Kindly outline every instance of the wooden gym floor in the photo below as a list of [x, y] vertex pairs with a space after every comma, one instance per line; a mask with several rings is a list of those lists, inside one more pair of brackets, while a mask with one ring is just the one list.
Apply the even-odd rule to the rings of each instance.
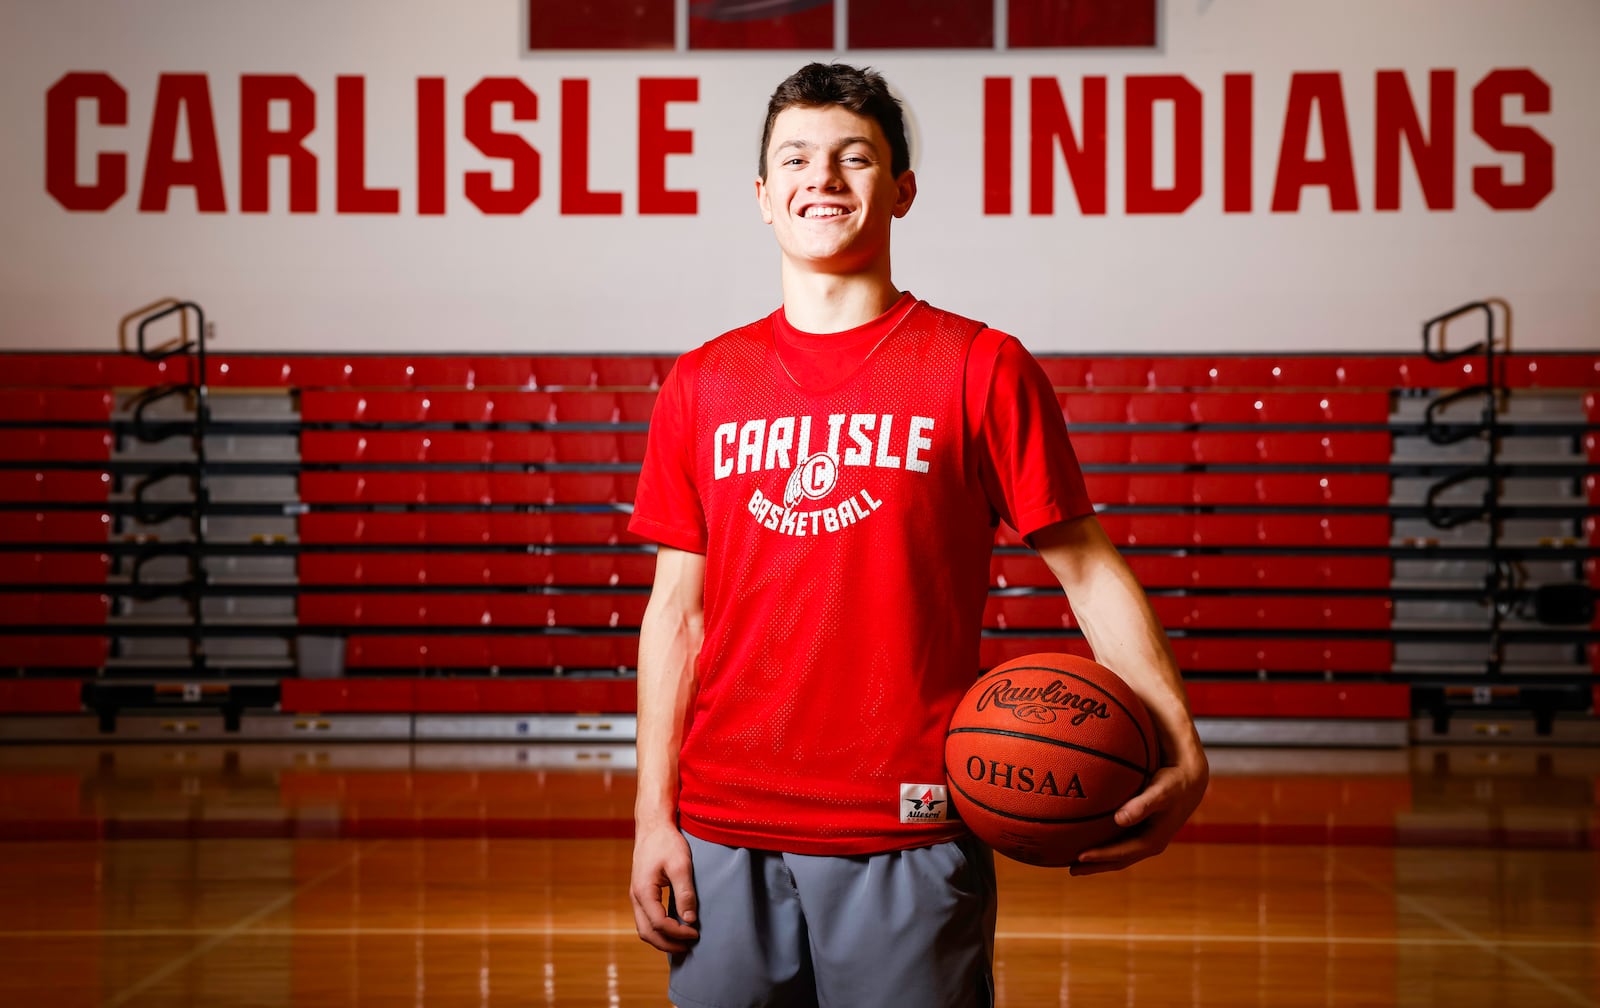
[[[636, 939], [625, 897], [632, 788], [631, 750], [548, 745], [152, 744], [0, 747], [0, 1004], [24, 1006], [663, 1006], [666, 962]], [[1356, 751], [1216, 749], [1212, 792], [1183, 839], [1161, 857], [1120, 875], [1083, 879], [1003, 861], [997, 971], [1001, 1005], [1236, 1006], [1600, 1006], [1600, 748], [1462, 747]]]

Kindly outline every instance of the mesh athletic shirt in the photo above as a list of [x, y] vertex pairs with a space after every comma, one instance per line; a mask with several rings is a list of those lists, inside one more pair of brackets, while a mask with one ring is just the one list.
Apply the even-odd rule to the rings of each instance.
[[812, 336], [793, 330], [780, 311], [681, 356], [656, 401], [631, 529], [662, 544], [706, 555], [705, 636], [697, 667], [699, 681], [680, 758], [679, 823], [698, 838], [729, 845], [811, 854], [870, 853], [939, 843], [964, 832], [941, 802], [926, 816], [903, 821], [926, 787], [944, 785], [943, 738], [952, 710], [978, 672], [978, 647], [996, 518], [1005, 518], [1025, 536], [1053, 522], [1092, 512], [1052, 387], [1035, 360], [1011, 337], [907, 296], [881, 317], [846, 333]]

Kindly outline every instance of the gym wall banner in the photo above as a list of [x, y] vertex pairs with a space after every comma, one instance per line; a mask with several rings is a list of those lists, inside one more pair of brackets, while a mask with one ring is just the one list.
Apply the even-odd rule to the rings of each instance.
[[900, 287], [1014, 333], [1039, 352], [1415, 350], [1422, 320], [1467, 300], [1506, 298], [1519, 348], [1592, 348], [1600, 321], [1599, 262], [1600, 68], [1587, 54], [1600, 32], [1600, 5], [1588, 0], [1349, 0], [976, 0], [498, 0], [446, 5], [421, 0], [60, 2], [5, 5], [0, 206], [9, 240], [0, 265], [0, 348], [111, 348], [122, 315], [163, 295], [199, 301], [215, 321], [217, 350], [492, 352], [681, 350], [770, 310], [778, 302], [777, 251], [756, 210], [753, 185], [765, 102], [776, 82], [812, 58], [869, 65], [883, 72], [907, 105], [920, 195], [896, 229], [895, 278]]

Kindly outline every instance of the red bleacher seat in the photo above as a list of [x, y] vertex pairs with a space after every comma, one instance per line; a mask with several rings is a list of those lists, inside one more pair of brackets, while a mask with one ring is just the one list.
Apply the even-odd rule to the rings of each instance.
[[472, 387], [480, 389], [533, 389], [537, 383], [534, 374], [534, 358], [524, 355], [508, 355], [504, 356], [468, 358], [471, 374]]
[[60, 428], [9, 429], [0, 440], [0, 460], [13, 461], [106, 461], [111, 455], [112, 435], [107, 430]]
[[113, 395], [109, 390], [92, 388], [69, 388], [48, 390], [21, 388], [2, 388], [0, 392], [0, 421], [103, 422], [108, 420], [113, 404]]
[[[1311, 505], [1318, 504], [1383, 506], [1388, 503], [1391, 491], [1390, 477], [1386, 474], [1337, 472], [1324, 474], [1314, 473], [1263, 473], [1254, 477], [1259, 503], [1274, 505]], [[1207, 497], [1200, 493], [1203, 503], [1219, 502]], [[1197, 484], [1212, 477], [1197, 477]]]
[[458, 668], [484, 668], [489, 665], [487, 648], [483, 638], [446, 635], [387, 635], [355, 634], [346, 639], [345, 665], [354, 669], [373, 668], [418, 669], [429, 667]]
[[549, 355], [533, 357], [531, 361], [535, 387], [580, 388], [599, 385], [597, 369], [593, 359], [586, 356]]
[[1006, 629], [1069, 629], [1076, 626], [1064, 595], [1058, 590], [1052, 593], [1033, 595], [1005, 595], [991, 594], [986, 603], [983, 626], [991, 628]]
[[1340, 380], [1338, 358], [1323, 356], [1283, 356], [1276, 359], [1276, 385], [1282, 388], [1328, 389], [1343, 384]]
[[76, 679], [42, 678], [28, 679], [0, 680], [0, 714], [74, 714], [82, 711], [82, 681]]
[[1127, 464], [1130, 460], [1130, 435], [1126, 433], [1076, 432], [1070, 436], [1076, 458], [1082, 465], [1106, 465]]
[[612, 356], [599, 356], [594, 359], [595, 383], [601, 387], [616, 388], [653, 388], [658, 387], [676, 358], [646, 355], [627, 354]]
[[629, 472], [595, 473], [576, 471], [552, 472], [379, 472], [311, 471], [301, 474], [301, 501], [310, 504], [358, 504], [506, 505], [567, 505], [631, 503], [636, 495], [638, 474]]
[[1245, 432], [1210, 432], [1193, 434], [1189, 460], [1208, 465], [1231, 465], [1255, 463], [1262, 458], [1264, 442], [1274, 435]]
[[1261, 433], [1258, 443], [1260, 461], [1270, 464], [1388, 464], [1392, 455], [1392, 437], [1386, 432], [1335, 431], [1328, 433], [1296, 431], [1272, 431]]
[[1084, 386], [1097, 389], [1110, 388], [1139, 389], [1152, 387], [1151, 374], [1151, 359], [1140, 357], [1110, 357], [1088, 360], [1084, 377]]
[[208, 356], [208, 383], [220, 387], [287, 388], [302, 384], [296, 366], [296, 358], [256, 355], [231, 354]]
[[1106, 512], [1098, 515], [1098, 519], [1113, 544], [1132, 546], [1189, 546], [1195, 543], [1194, 516], [1186, 514], [1134, 514]]
[[1391, 563], [1387, 555], [1346, 555], [1327, 557], [1296, 555], [1260, 556], [1134, 554], [1127, 557], [1128, 563], [1145, 587], [1264, 588], [1385, 589], [1389, 587]]
[[1193, 421], [1203, 424], [1240, 424], [1261, 422], [1267, 399], [1275, 396], [1285, 401], [1278, 407], [1286, 412], [1304, 414], [1297, 422], [1319, 423], [1324, 419], [1319, 405], [1312, 409], [1319, 400], [1304, 395], [1264, 392], [1215, 392], [1194, 394], [1191, 399]]
[[1194, 440], [1194, 434], [1186, 432], [1158, 432], [1138, 431], [1127, 436], [1128, 453], [1124, 461], [1135, 465], [1162, 464], [1190, 465], [1196, 463]]
[[1129, 394], [1127, 404], [1127, 417], [1130, 422], [1136, 424], [1173, 424], [1192, 425], [1195, 421], [1192, 394], [1185, 392], [1147, 392]]
[[1390, 390], [1402, 386], [1400, 374], [1402, 363], [1406, 358], [1398, 356], [1353, 355], [1331, 358], [1338, 384], [1342, 387]]
[[364, 713], [411, 713], [416, 711], [416, 684], [424, 680], [408, 678], [366, 678], [310, 679], [293, 678], [280, 681], [280, 710], [293, 714]]
[[991, 557], [991, 585], [1000, 588], [1033, 587], [1058, 587], [1058, 583], [1042, 559], [1032, 552], [1022, 553], [997, 553]]
[[[346, 665], [352, 668], [446, 668], [479, 669], [495, 666], [512, 667], [620, 668], [629, 666], [636, 657], [636, 648], [624, 634], [509, 634], [492, 636], [423, 634], [391, 635], [357, 634], [347, 638]], [[429, 679], [418, 683], [418, 706], [423, 709], [435, 709], [427, 698]]]
[[986, 669], [1016, 658], [1038, 653], [1063, 653], [1092, 658], [1092, 650], [1081, 636], [1064, 634], [1058, 635], [1048, 635], [1040, 633], [1026, 633], [1019, 635], [986, 633], [980, 640], [979, 654], [981, 667]]
[[89, 552], [21, 553], [5, 552], [0, 554], [0, 584], [101, 584], [105, 582], [110, 563], [110, 554]]
[[1220, 356], [1212, 359], [1208, 371], [1211, 386], [1220, 389], [1271, 389], [1281, 384], [1282, 362], [1275, 356]]
[[1208, 388], [1214, 384], [1213, 365], [1211, 358], [1202, 356], [1173, 356], [1155, 358], [1148, 362], [1150, 373], [1150, 384], [1157, 388], [1176, 390], [1186, 390]]
[[1072, 391], [1057, 393], [1057, 399], [1068, 425], [1097, 424], [1123, 424], [1128, 422], [1128, 411], [1129, 393]]
[[1299, 638], [1181, 637], [1172, 640], [1179, 667], [1186, 671], [1231, 671], [1277, 673], [1299, 672], [1366, 673], [1387, 672], [1393, 665], [1393, 645], [1386, 639], [1343, 639], [1309, 640]]
[[74, 503], [103, 503], [108, 499], [111, 482], [109, 473], [93, 470], [53, 470], [33, 471], [24, 470], [0, 470], [0, 501], [15, 503], [27, 502]]
[[[1265, 545], [1308, 546], [1322, 545], [1340, 547], [1387, 545], [1390, 536], [1391, 520], [1388, 514], [1340, 514], [1323, 515], [1309, 514], [1267, 514], [1259, 517], [1258, 541]], [[1197, 519], [1197, 541], [1205, 542], [1204, 534], [1198, 528], [1206, 519], [1224, 516], [1201, 516]]]
[[[1196, 503], [1196, 487], [1194, 475], [1182, 473], [1163, 473], [1157, 474], [1133, 473], [1124, 477], [1125, 489], [1123, 500], [1128, 504], [1138, 506], [1188, 506]], [[1249, 485], [1247, 500], [1253, 504], [1255, 497], [1253, 480], [1246, 476], [1234, 478], [1234, 482]]]
[[350, 626], [557, 627], [638, 627], [647, 596], [642, 592], [572, 593], [443, 593], [439, 592], [389, 593], [304, 593], [298, 597], [297, 616], [302, 625]]
[[648, 423], [651, 418], [657, 396], [655, 391], [620, 390], [615, 393], [618, 409], [618, 422], [634, 424]]
[[1504, 380], [1509, 386], [1521, 388], [1567, 388], [1580, 389], [1600, 387], [1600, 354], [1529, 354], [1517, 353], [1501, 359]]
[[523, 546], [583, 543], [610, 545], [625, 540], [639, 542], [625, 530], [626, 515], [619, 512], [468, 512], [362, 513], [336, 512], [311, 512], [301, 517], [300, 532], [303, 543], [336, 545], [342, 543], [386, 544], [430, 543], [436, 545], [494, 544]]
[[1452, 389], [1481, 384], [1486, 381], [1483, 359], [1479, 356], [1474, 355], [1445, 361], [1435, 361], [1423, 356], [1411, 357], [1402, 360], [1399, 371], [1400, 385], [1409, 388], [1440, 389]]
[[35, 512], [14, 512], [7, 514], [4, 521], [0, 521], [0, 542], [63, 543], [105, 543], [110, 525], [110, 515], [103, 512], [52, 510]]
[[[98, 625], [106, 622], [110, 598], [102, 593], [48, 592], [44, 593], [0, 593], [0, 624], [13, 625]], [[0, 637], [0, 646], [6, 638]]]
[[566, 424], [611, 424], [619, 421], [619, 404], [617, 392], [606, 389], [585, 389], [564, 390], [548, 393], [551, 404], [551, 419], [555, 422]]
[[104, 634], [86, 635], [25, 635], [0, 637], [0, 667], [96, 668], [105, 666], [109, 650], [109, 639]]
[[1233, 594], [1222, 596], [1153, 596], [1152, 603], [1163, 625], [1171, 629], [1237, 629], [1241, 630], [1320, 629], [1388, 630], [1392, 624], [1392, 602], [1388, 598], [1355, 596], [1262, 596]]
[[[306, 586], [405, 585], [474, 585], [516, 587], [589, 583], [610, 584], [621, 568], [633, 573], [631, 568], [592, 566], [587, 568], [576, 563], [563, 567], [551, 555], [507, 552], [475, 553], [434, 553], [409, 554], [311, 553], [301, 555], [299, 583]], [[585, 575], [596, 579], [592, 582], [565, 579]]]
[[1058, 389], [1082, 388], [1087, 386], [1087, 374], [1089, 361], [1085, 358], [1043, 355], [1037, 358], [1042, 368], [1054, 387]]
[[1308, 422], [1300, 418], [1307, 416], [1315, 408], [1321, 410], [1321, 421], [1334, 424], [1382, 425], [1387, 423], [1391, 414], [1390, 392], [1386, 390], [1356, 392], [1319, 392], [1294, 394], [1276, 393], [1262, 397], [1261, 420], [1266, 423], [1283, 424]]
[[547, 555], [548, 569], [544, 583], [554, 585], [584, 586], [589, 585], [648, 586], [654, 581], [655, 555], [642, 552], [622, 553], [562, 552]]

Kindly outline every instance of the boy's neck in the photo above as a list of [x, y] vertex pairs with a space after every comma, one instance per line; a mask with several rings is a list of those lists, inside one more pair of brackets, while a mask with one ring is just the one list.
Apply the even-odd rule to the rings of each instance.
[[802, 332], [821, 334], [841, 332], [860, 326], [887, 311], [902, 294], [889, 279], [887, 270], [857, 274], [839, 275], [794, 270], [786, 262], [782, 280], [784, 313], [789, 324]]

